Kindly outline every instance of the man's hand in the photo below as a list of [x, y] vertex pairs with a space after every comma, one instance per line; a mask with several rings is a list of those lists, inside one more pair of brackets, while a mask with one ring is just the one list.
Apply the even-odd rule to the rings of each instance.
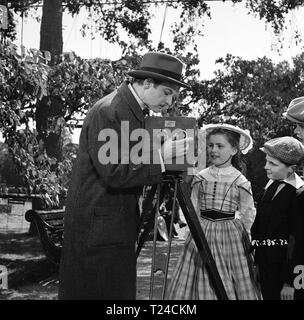
[[165, 164], [171, 164], [173, 158], [182, 157], [186, 154], [189, 148], [189, 143], [194, 140], [193, 139], [192, 137], [189, 137], [184, 139], [176, 140], [169, 139], [165, 141], [161, 149], [161, 153], [163, 160]]
[[283, 286], [282, 290], [281, 288], [280, 296], [281, 300], [294, 300], [294, 295], [295, 289], [289, 285], [285, 283]]

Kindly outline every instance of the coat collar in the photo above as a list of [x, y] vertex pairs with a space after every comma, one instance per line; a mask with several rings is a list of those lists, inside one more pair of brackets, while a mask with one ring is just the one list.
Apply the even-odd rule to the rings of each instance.
[[124, 81], [118, 89], [118, 91], [122, 97], [127, 103], [130, 109], [138, 120], [142, 122], [144, 121], [144, 117], [141, 106], [139, 104], [136, 98], [131, 91], [129, 87], [128, 88], [129, 83], [128, 81]]
[[[304, 181], [295, 173], [293, 173], [287, 178], [281, 181], [292, 186], [296, 189], [298, 189], [304, 185]], [[266, 190], [273, 182], [274, 181], [270, 179], [265, 187]]]
[[145, 106], [142, 100], [141, 100], [131, 84], [130, 82], [128, 85], [128, 87], [133, 95], [143, 111], [144, 107], [145, 109]]

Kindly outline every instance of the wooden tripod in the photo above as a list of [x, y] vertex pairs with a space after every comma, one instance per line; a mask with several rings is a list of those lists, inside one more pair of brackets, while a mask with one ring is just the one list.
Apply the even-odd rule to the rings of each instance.
[[[190, 189], [188, 184], [182, 180], [178, 173], [176, 174], [168, 175], [164, 180], [163, 185], [167, 183], [173, 182], [175, 187], [173, 207], [177, 199], [182, 210], [192, 236], [204, 265], [206, 268], [210, 279], [218, 299], [221, 300], [228, 300], [228, 297], [211, 252], [203, 230], [200, 224], [199, 220], [192, 203]], [[137, 256], [138, 256], [147, 236], [152, 229], [154, 224], [153, 222], [154, 216], [151, 216], [150, 219], [146, 225], [145, 229], [139, 238], [137, 250]], [[154, 215], [159, 208], [159, 198], [163, 194], [163, 190], [159, 184], [158, 189], [158, 200], [154, 208]], [[165, 277], [165, 284], [167, 275], [170, 250], [168, 251], [167, 261]], [[154, 199], [154, 195], [156, 191], [156, 187], [153, 187], [152, 192], [150, 195], [150, 199]], [[170, 230], [172, 227], [173, 221], [174, 206], [171, 221]], [[169, 249], [171, 245], [171, 229], [170, 231]], [[166, 287], [164, 284], [163, 297]], [[152, 258], [152, 272], [153, 270], [153, 256]], [[155, 243], [155, 236], [154, 241]]]

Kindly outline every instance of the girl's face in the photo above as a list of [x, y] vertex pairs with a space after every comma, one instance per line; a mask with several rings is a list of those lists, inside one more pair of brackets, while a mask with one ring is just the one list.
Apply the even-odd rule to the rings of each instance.
[[292, 167], [288, 166], [277, 159], [268, 155], [266, 155], [266, 163], [264, 168], [265, 168], [267, 175], [268, 178], [274, 180], [283, 180], [287, 178], [293, 171]]
[[231, 165], [231, 161], [232, 157], [237, 153], [236, 147], [235, 149], [228, 141], [225, 135], [226, 134], [211, 134], [209, 137], [207, 145], [207, 150], [209, 158], [212, 164], [218, 167], [226, 167]]

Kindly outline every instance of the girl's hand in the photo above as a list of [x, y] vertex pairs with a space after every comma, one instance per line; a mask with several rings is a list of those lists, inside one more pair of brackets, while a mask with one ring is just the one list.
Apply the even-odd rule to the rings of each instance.
[[280, 293], [281, 300], [294, 300], [294, 295], [295, 289], [287, 284], [285, 283], [283, 286], [283, 287]]

